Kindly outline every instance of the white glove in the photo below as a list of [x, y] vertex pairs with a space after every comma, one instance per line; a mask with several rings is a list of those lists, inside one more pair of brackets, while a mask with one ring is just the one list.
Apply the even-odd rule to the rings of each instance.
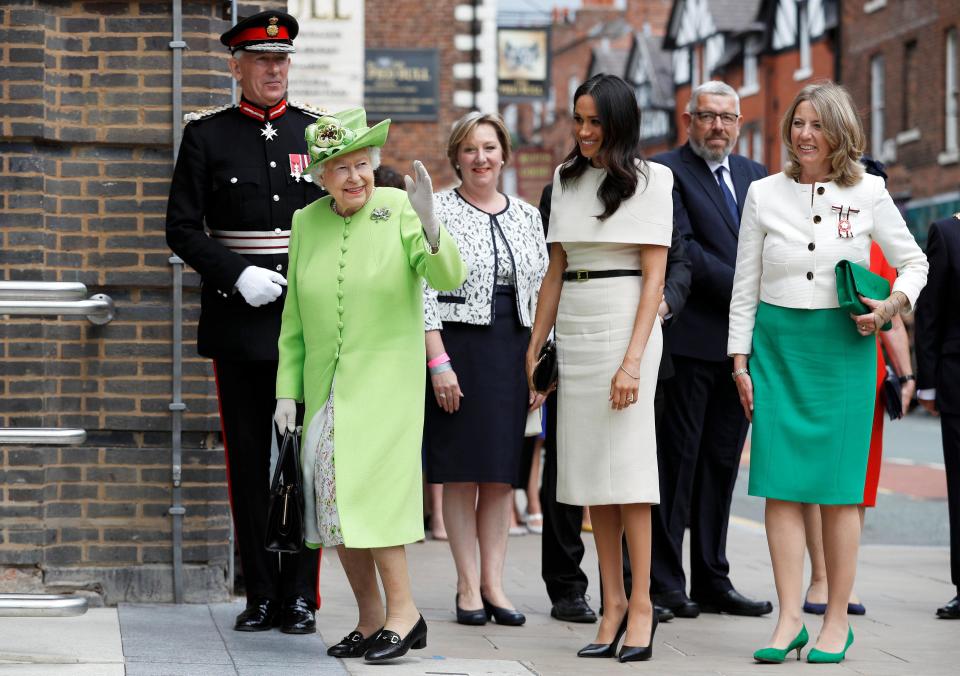
[[433, 204], [433, 193], [432, 182], [426, 168], [419, 160], [413, 162], [416, 181], [406, 174], [404, 177], [404, 181], [409, 200], [422, 224], [425, 236], [431, 247], [436, 247], [439, 242], [440, 224], [434, 213]]
[[278, 399], [274, 417], [275, 423], [281, 433], [285, 430], [293, 432], [296, 426], [296, 401], [293, 399]]
[[286, 279], [279, 273], [256, 266], [247, 266], [240, 275], [235, 285], [248, 304], [254, 307], [258, 307], [276, 300], [282, 293], [282, 287], [287, 285]]

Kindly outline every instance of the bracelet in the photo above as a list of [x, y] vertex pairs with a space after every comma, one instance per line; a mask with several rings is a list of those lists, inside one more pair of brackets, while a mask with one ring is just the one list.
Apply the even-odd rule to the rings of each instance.
[[749, 375], [748, 368], [744, 367], [743, 368], [735, 369], [731, 374], [732, 379], [735, 381], [739, 376], [744, 375]]
[[621, 370], [626, 374], [633, 379], [637, 380], [641, 379], [639, 375], [634, 375], [630, 373], [624, 368], [622, 364], [619, 367], [620, 371]]
[[899, 383], [903, 384], [909, 381], [915, 381], [916, 379], [915, 375], [911, 373], [907, 373], [898, 377]]
[[427, 367], [431, 368], [450, 361], [449, 355], [445, 352], [432, 359], [427, 362]]
[[429, 371], [431, 375], [437, 375], [443, 372], [452, 371], [452, 364], [448, 361], [445, 362], [433, 367], [429, 367]]

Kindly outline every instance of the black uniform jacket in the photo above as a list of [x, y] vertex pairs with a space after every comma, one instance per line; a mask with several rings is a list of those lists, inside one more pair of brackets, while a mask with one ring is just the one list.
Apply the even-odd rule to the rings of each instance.
[[[198, 330], [198, 353], [209, 358], [237, 360], [277, 360], [277, 341], [285, 295], [262, 307], [250, 307], [234, 286], [242, 271], [251, 264], [287, 275], [286, 244], [294, 212], [325, 194], [315, 185], [298, 174], [307, 162], [304, 129], [321, 114], [287, 103], [277, 116], [279, 106], [273, 109], [273, 120], [255, 118], [257, 110], [265, 118], [271, 114], [242, 101], [241, 107], [233, 106], [214, 112], [203, 113], [186, 125], [172, 181], [166, 221], [166, 239], [171, 249], [202, 276], [201, 313]], [[277, 237], [273, 242], [264, 236]]]

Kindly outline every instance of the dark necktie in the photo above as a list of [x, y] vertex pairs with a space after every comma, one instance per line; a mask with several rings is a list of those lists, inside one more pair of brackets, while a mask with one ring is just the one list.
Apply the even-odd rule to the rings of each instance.
[[739, 217], [737, 203], [733, 195], [727, 185], [723, 177], [724, 166], [720, 166], [714, 172], [718, 181], [720, 189], [723, 195], [726, 205], [734, 223], [739, 227]]

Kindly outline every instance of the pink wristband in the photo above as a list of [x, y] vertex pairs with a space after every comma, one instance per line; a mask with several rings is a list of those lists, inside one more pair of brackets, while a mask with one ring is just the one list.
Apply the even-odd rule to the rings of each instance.
[[446, 352], [442, 353], [442, 354], [427, 362], [427, 367], [432, 368], [444, 363], [450, 362], [450, 358]]

